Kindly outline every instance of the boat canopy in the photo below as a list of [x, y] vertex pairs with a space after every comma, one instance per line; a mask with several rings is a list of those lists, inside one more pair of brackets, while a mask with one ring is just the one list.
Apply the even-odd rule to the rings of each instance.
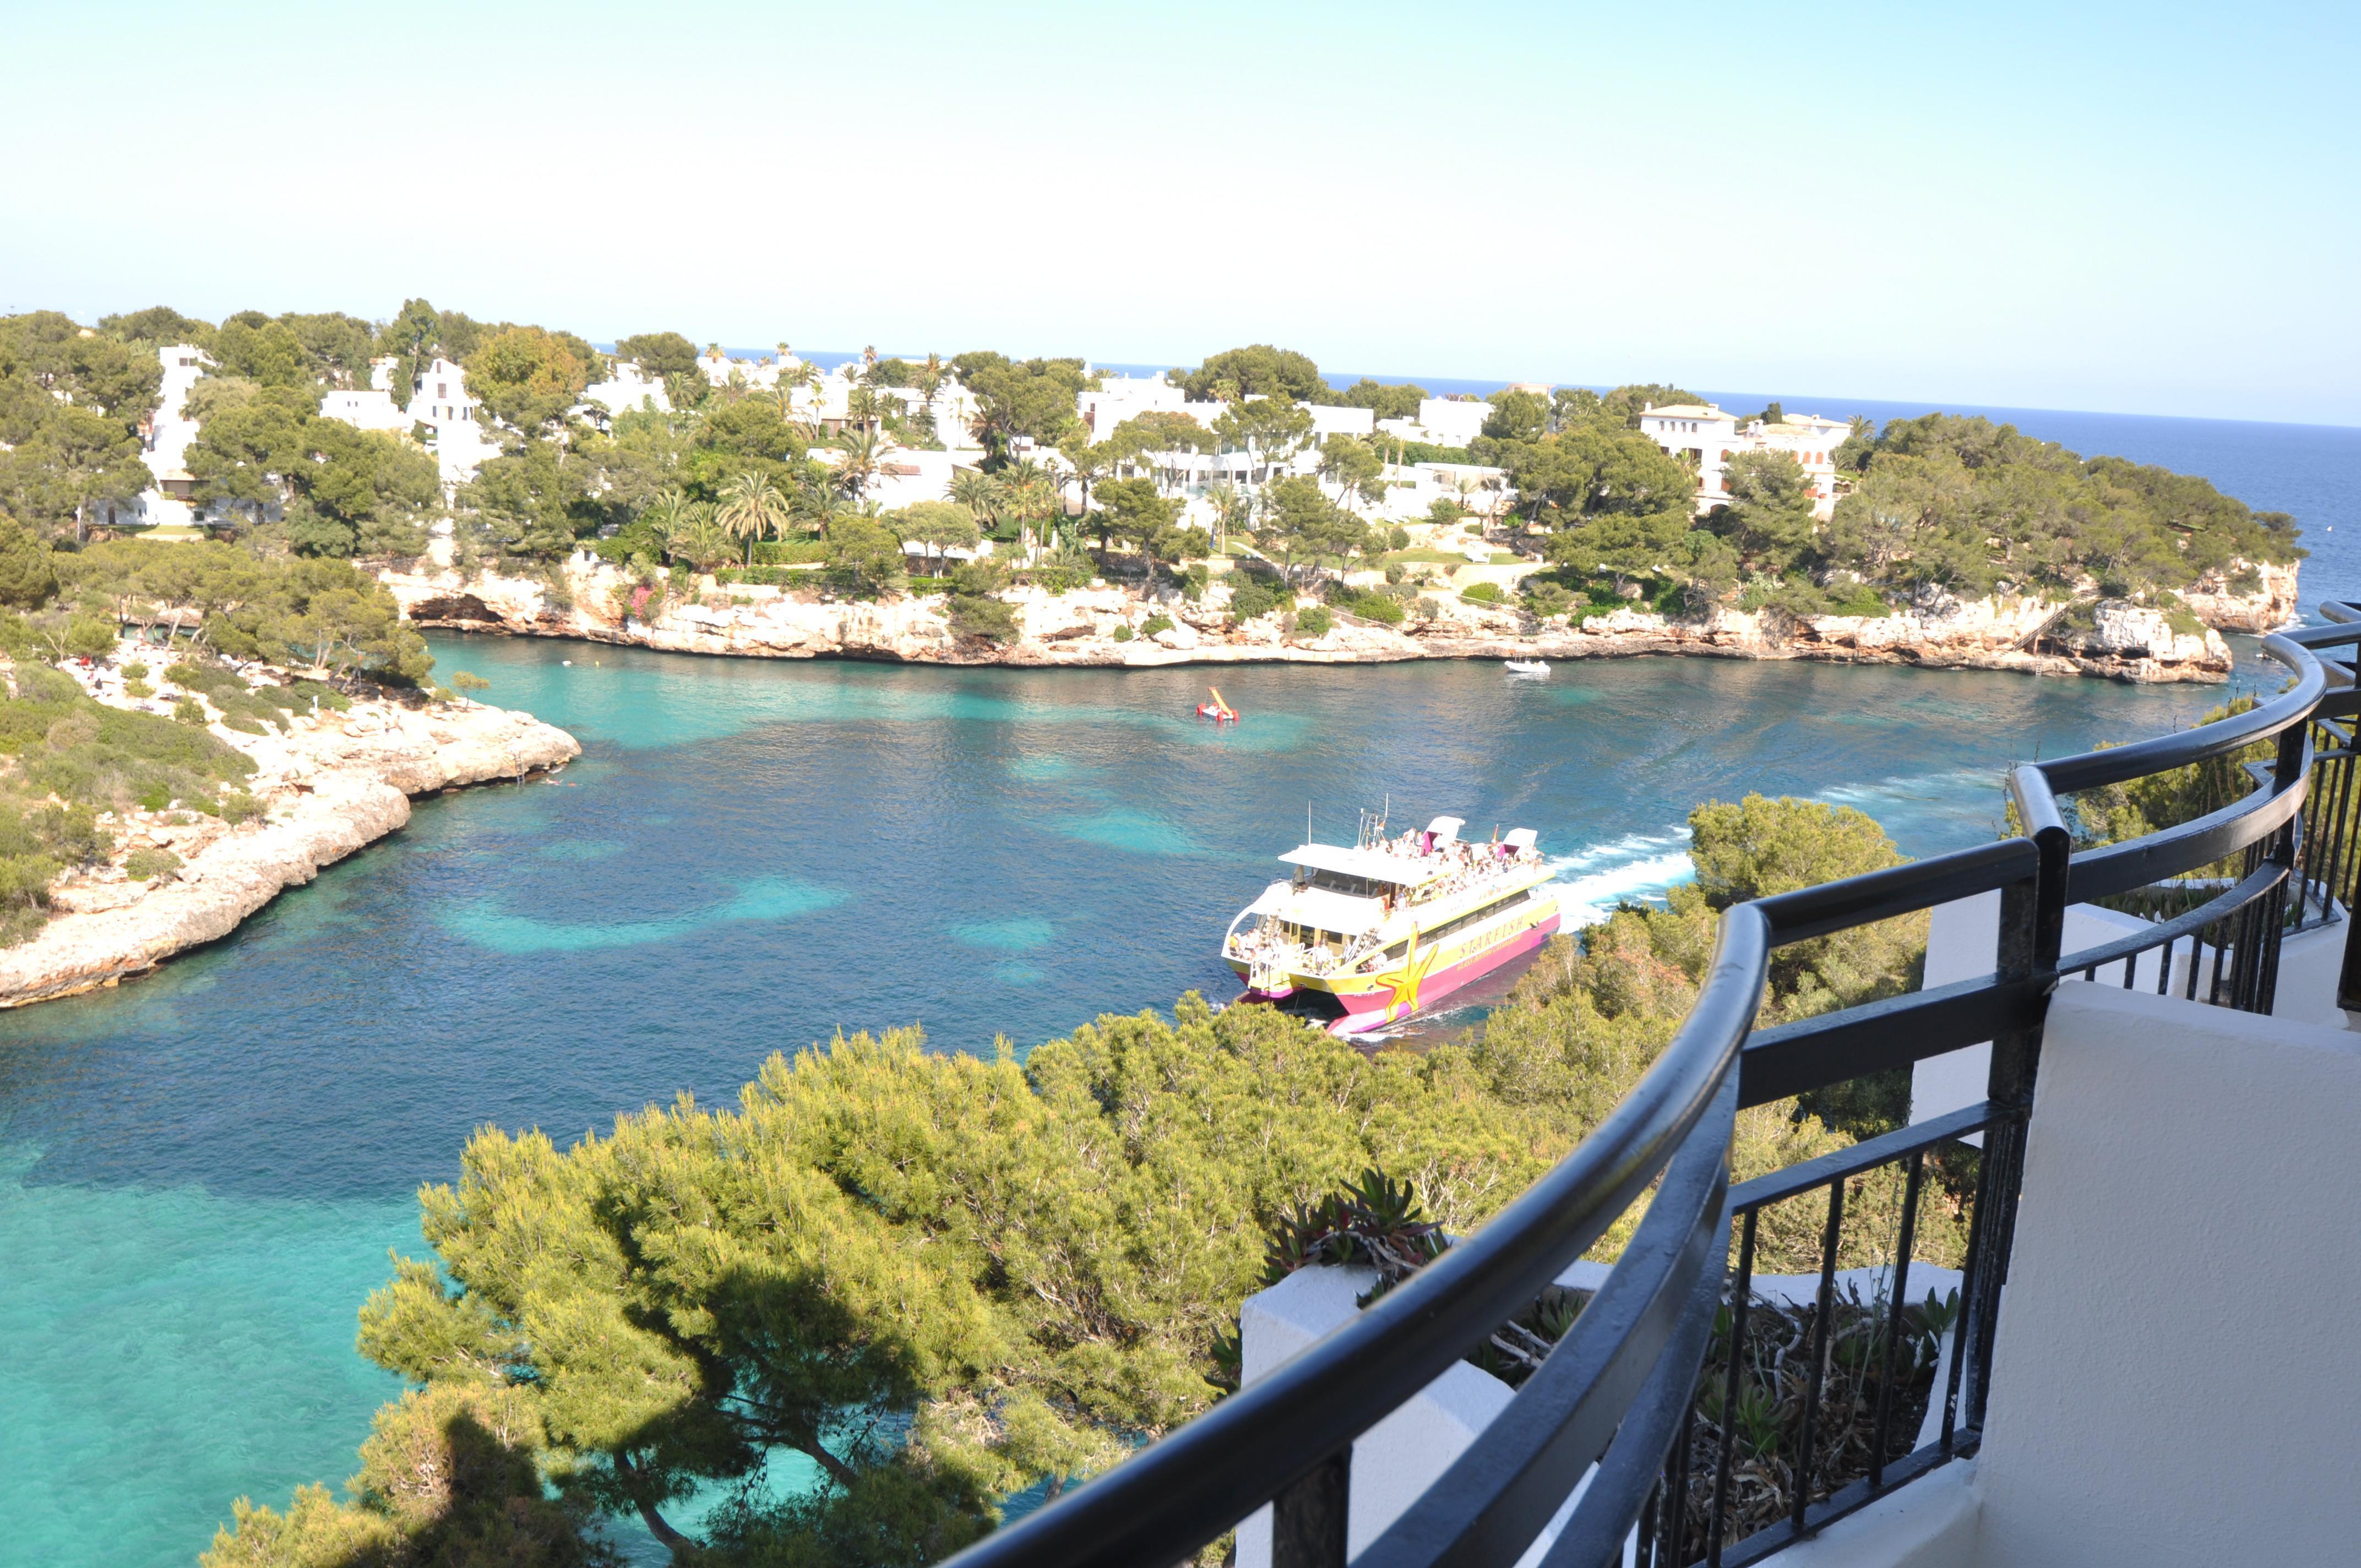
[[1506, 835], [1503, 840], [1514, 852], [1537, 848], [1537, 833], [1534, 829], [1520, 828], [1512, 829]]
[[1402, 886], [1415, 886], [1444, 873], [1443, 865], [1423, 863], [1378, 850], [1308, 843], [1279, 858], [1283, 862], [1312, 870]]
[[1375, 931], [1382, 926], [1387, 916], [1379, 899], [1356, 896], [1317, 888], [1297, 888], [1287, 883], [1272, 883], [1246, 912], [1250, 915], [1277, 915], [1295, 924], [1344, 936], [1357, 936]]

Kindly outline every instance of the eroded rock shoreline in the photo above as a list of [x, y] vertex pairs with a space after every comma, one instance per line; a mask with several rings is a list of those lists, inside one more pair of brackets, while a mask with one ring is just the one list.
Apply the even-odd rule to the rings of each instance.
[[224, 938], [285, 888], [310, 882], [321, 870], [407, 824], [412, 798], [474, 783], [528, 780], [580, 754], [574, 738], [525, 714], [472, 704], [412, 708], [390, 701], [355, 701], [348, 712], [293, 718], [288, 733], [253, 736], [214, 726], [214, 733], [254, 757], [258, 768], [248, 787], [267, 806], [264, 819], [236, 826], [189, 812], [139, 812], [116, 824], [118, 855], [145, 847], [171, 852], [182, 861], [178, 871], [145, 883], [127, 878], [118, 863], [70, 875], [52, 890], [53, 917], [31, 938], [0, 951], [0, 1009], [97, 990], [151, 970], [169, 957]]
[[[1631, 607], [1570, 625], [1452, 598], [1434, 620], [1389, 626], [1335, 613], [1332, 629], [1314, 638], [1289, 635], [1273, 616], [1233, 626], [1226, 613], [1227, 589], [1217, 583], [1200, 602], [1105, 586], [1053, 594], [1033, 587], [1006, 591], [1018, 635], [1001, 643], [957, 633], [939, 594], [876, 602], [705, 581], [702, 593], [632, 614], [633, 582], [612, 567], [578, 554], [552, 581], [428, 569], [380, 574], [407, 617], [423, 627], [566, 639], [707, 655], [1029, 667], [1151, 667], [1250, 663], [1361, 663], [1427, 659], [1576, 659], [1685, 654], [1761, 660], [1798, 659], [2099, 677], [2136, 683], [2225, 682], [2233, 658], [2218, 630], [2266, 631], [2295, 617], [2296, 570], [2264, 567], [2257, 590], [2186, 593], [2180, 616], [2125, 601], [2104, 601], [2068, 621], [2058, 605], [2032, 598], [1946, 598], [1880, 617], [1795, 617], [1719, 609], [1697, 620], [1675, 620]], [[1156, 616], [1170, 624], [1148, 632]]]

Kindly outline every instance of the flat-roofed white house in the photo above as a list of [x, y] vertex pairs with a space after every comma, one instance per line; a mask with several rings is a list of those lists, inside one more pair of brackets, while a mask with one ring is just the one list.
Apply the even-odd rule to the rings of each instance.
[[1697, 473], [1697, 510], [1701, 514], [1725, 503], [1729, 493], [1725, 469], [1731, 454], [1753, 451], [1782, 451], [1795, 459], [1811, 483], [1816, 517], [1830, 517], [1838, 492], [1834, 450], [1850, 433], [1849, 422], [1810, 414], [1787, 414], [1779, 424], [1767, 424], [1759, 420], [1745, 422], [1712, 404], [1648, 406], [1641, 417], [1641, 430], [1669, 454], [1687, 459]]
[[1312, 404], [1303, 404], [1312, 417], [1313, 424], [1312, 438], [1315, 443], [1335, 434], [1367, 437], [1375, 433], [1375, 412], [1372, 409]]
[[670, 398], [662, 381], [645, 377], [636, 363], [626, 361], [618, 363], [609, 378], [585, 388], [583, 402], [604, 411], [608, 417], [625, 412], [647, 411], [668, 412], [671, 409]]
[[1123, 422], [1150, 411], [1185, 413], [1209, 427], [1222, 405], [1210, 402], [1190, 403], [1184, 389], [1160, 374], [1151, 377], [1110, 376], [1104, 378], [1099, 388], [1083, 389], [1077, 398], [1077, 411], [1093, 442], [1104, 442]]
[[379, 387], [362, 390], [332, 389], [324, 394], [319, 414], [322, 418], [337, 420], [363, 430], [391, 433], [408, 430], [412, 424], [405, 412], [394, 404], [390, 392]]
[[443, 482], [453, 485], [472, 479], [480, 462], [499, 452], [499, 444], [489, 436], [480, 420], [480, 402], [467, 390], [464, 368], [439, 355], [423, 366], [412, 379], [412, 396], [404, 415], [412, 424], [427, 426]]
[[1489, 402], [1433, 398], [1422, 400], [1416, 422], [1429, 433], [1433, 443], [1449, 446], [1464, 446], [1481, 433], [1482, 425], [1493, 411]]
[[143, 524], [173, 531], [166, 538], [191, 529], [196, 515], [188, 499], [194, 481], [185, 466], [186, 450], [198, 433], [198, 422], [186, 415], [182, 405], [192, 389], [214, 362], [197, 345], [181, 344], [161, 346], [158, 352], [162, 373], [158, 411], [142, 422], [142, 457], [157, 482], [140, 494], [137, 506]]

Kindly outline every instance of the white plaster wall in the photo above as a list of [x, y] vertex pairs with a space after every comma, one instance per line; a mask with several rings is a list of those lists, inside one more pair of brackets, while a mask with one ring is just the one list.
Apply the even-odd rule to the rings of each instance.
[[[1995, 891], [1938, 905], [1932, 911], [1923, 984], [1927, 990], [1994, 973], [2001, 894]], [[1911, 1120], [1923, 1121], [1982, 1101], [1988, 1085], [1990, 1048], [1987, 1042], [1925, 1059], [1913, 1065]], [[2066, 910], [2061, 949], [2069, 954], [2111, 942], [2150, 924], [2136, 917], [2086, 905], [2075, 905]], [[2155, 992], [2161, 950], [2138, 955], [2132, 960], [2134, 987]], [[2121, 988], [2125, 966], [2120, 961], [2099, 970], [2098, 984]], [[2174, 976], [2185, 973], [2185, 946]], [[2079, 971], [2066, 979], [2071, 983], [2084, 983]]]
[[1974, 1461], [1947, 1464], [1879, 1499], [1830, 1526], [1817, 1535], [1783, 1550], [1770, 1560], [1781, 1568], [1974, 1568], [1980, 1498]]
[[[2282, 944], [2273, 1016], [2341, 1028], [2348, 1026], [2348, 1015], [2336, 1007], [2335, 992], [2347, 929], [2343, 922], [2288, 937]], [[1924, 984], [1927, 989], [1993, 973], [2000, 894], [1994, 891], [1939, 906], [1932, 910]], [[1922, 1121], [1975, 1102], [1985, 1097], [1990, 1049], [1986, 1043], [1922, 1060], [1913, 1066], [1912, 1120]], [[2062, 945], [2065, 954], [2096, 946], [2148, 924], [2134, 916], [2079, 904], [2067, 910]], [[2156, 993], [2160, 950], [2134, 959], [2133, 989]], [[2191, 956], [2185, 939], [2174, 952], [2167, 986], [2176, 997], [2185, 992]], [[2098, 984], [2122, 989], [2125, 966], [2121, 962], [2100, 970]], [[2196, 956], [2201, 992], [2211, 974], [2211, 948]], [[2064, 977], [2062, 983], [2083, 983], [2080, 971]]]
[[1983, 1500], [1975, 1562], [1996, 1568], [2177, 1568], [2266, 1562], [2351, 1563], [2361, 1525], [2351, 1421], [2361, 1406], [2361, 1363], [2349, 1321], [2361, 1290], [2351, 1173], [2361, 1162], [2361, 1042], [2349, 1033], [2097, 986], [2062, 987], [2049, 1012], [1978, 1482]]

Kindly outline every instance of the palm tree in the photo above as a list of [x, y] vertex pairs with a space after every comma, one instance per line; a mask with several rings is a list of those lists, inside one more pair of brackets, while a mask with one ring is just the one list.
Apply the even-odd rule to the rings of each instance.
[[793, 517], [807, 524], [817, 532], [825, 536], [833, 519], [850, 510], [850, 504], [827, 477], [807, 473], [798, 478], [796, 494], [790, 499]]
[[767, 474], [751, 469], [742, 472], [724, 487], [715, 521], [730, 535], [745, 540], [745, 562], [751, 565], [752, 546], [761, 537], [781, 534], [794, 515], [790, 502]]
[[848, 435], [843, 450], [843, 459], [836, 466], [835, 476], [840, 488], [857, 499], [864, 494], [867, 487], [877, 476], [887, 457], [896, 449], [892, 442], [878, 433], [864, 429]]
[[686, 562], [697, 571], [707, 570], [728, 559], [734, 552], [730, 534], [716, 523], [711, 507], [704, 502], [685, 501], [679, 508], [665, 538], [666, 551], [677, 561]]
[[1011, 467], [1004, 480], [1009, 508], [1020, 524], [1020, 543], [1029, 556], [1032, 545], [1031, 531], [1024, 525], [1036, 519], [1046, 519], [1061, 507], [1060, 487], [1052, 472], [1029, 458]]
[[857, 422], [865, 432], [881, 422], [883, 400], [873, 388], [863, 385], [851, 389], [847, 399], [847, 417], [849, 422]]
[[959, 505], [967, 507], [983, 531], [989, 532], [996, 523], [1002, 506], [1002, 487], [994, 477], [972, 468], [962, 468], [954, 474], [950, 488], [950, 499]]

